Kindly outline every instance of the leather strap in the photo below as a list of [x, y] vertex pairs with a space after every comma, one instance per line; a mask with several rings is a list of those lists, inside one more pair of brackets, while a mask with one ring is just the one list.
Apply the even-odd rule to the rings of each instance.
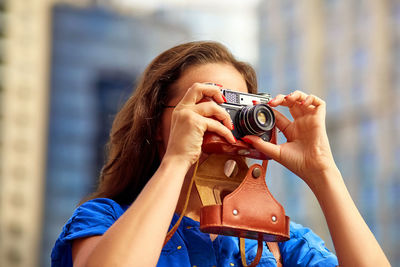
[[196, 174], [198, 168], [199, 160], [197, 160], [193, 174], [191, 180], [188, 190], [186, 198], [184, 207], [179, 218], [175, 224], [167, 234], [163, 244], [163, 246], [170, 240], [178, 228], [185, 213], [188, 205], [192, 188], [194, 182], [194, 178]]
[[263, 249], [263, 242], [262, 240], [258, 240], [258, 244], [256, 257], [250, 265], [247, 265], [245, 252], [245, 239], [243, 238], [239, 238], [240, 249], [242, 265], [245, 267], [256, 267], [259, 262], [261, 258]]
[[267, 246], [274, 256], [277, 262], [277, 267], [281, 267], [283, 266], [282, 261], [281, 255], [278, 244], [277, 242], [266, 242]]

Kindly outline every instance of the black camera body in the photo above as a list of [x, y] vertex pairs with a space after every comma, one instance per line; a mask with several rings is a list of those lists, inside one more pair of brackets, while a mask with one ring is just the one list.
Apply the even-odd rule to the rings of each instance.
[[244, 93], [227, 89], [223, 89], [221, 90], [227, 101], [226, 103], [219, 104], [230, 114], [234, 127], [232, 134], [238, 139], [239, 139], [247, 135], [256, 135], [260, 137], [265, 141], [270, 141], [275, 124], [275, 117], [272, 109], [266, 104], [271, 100], [271, 96], [267, 94], [258, 95], [254, 94]]

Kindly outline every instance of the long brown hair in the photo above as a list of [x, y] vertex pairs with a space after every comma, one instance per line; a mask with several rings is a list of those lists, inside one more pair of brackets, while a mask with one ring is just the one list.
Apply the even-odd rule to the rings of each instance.
[[106, 162], [102, 170], [97, 190], [86, 200], [101, 197], [110, 198], [121, 204], [128, 204], [132, 203], [159, 166], [160, 161], [156, 143], [157, 129], [164, 107], [173, 96], [170, 85], [179, 79], [182, 72], [192, 66], [210, 63], [222, 63], [231, 64], [243, 75], [250, 93], [257, 93], [257, 83], [255, 71], [249, 64], [236, 60], [226, 47], [216, 42], [199, 41], [178, 45], [162, 53], [151, 62], [143, 73], [133, 94], [127, 101], [116, 116], [111, 131], [110, 139], [107, 145], [108, 154]]

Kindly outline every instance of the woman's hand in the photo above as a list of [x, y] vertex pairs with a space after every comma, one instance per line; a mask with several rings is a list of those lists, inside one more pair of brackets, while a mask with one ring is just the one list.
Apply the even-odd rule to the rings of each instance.
[[[190, 166], [195, 163], [200, 156], [201, 152], [201, 148], [205, 131], [213, 132], [223, 137], [230, 143], [235, 143], [236, 140], [231, 131], [233, 127], [230, 115], [221, 107], [217, 103], [227, 102], [220, 90], [219, 86], [201, 83], [194, 83], [187, 91], [183, 97], [173, 110], [171, 118], [170, 131], [165, 156], [178, 156], [181, 163], [186, 163]], [[215, 100], [213, 101], [203, 101], [208, 98]]]
[[247, 136], [242, 139], [250, 143], [257, 149], [283, 165], [303, 179], [309, 186], [313, 186], [317, 182], [314, 178], [319, 176], [330, 169], [336, 168], [330, 148], [325, 125], [325, 119], [326, 111], [325, 102], [317, 97], [312, 95], [307, 95], [301, 91], [296, 91], [286, 96], [278, 95], [268, 103], [271, 107], [284, 106], [288, 107], [291, 114], [295, 120], [291, 121], [278, 111], [274, 110], [276, 118], [276, 125], [281, 131], [287, 139], [286, 143], [276, 145], [262, 140], [261, 138], [254, 136]]
[[334, 162], [327, 137], [325, 125], [325, 102], [315, 96], [298, 91], [286, 96], [279, 95], [269, 102], [270, 107], [287, 106], [294, 119], [292, 122], [279, 112], [275, 111], [277, 127], [281, 130], [287, 139], [286, 143], [277, 145], [263, 141], [257, 136], [247, 136], [242, 139], [252, 144], [255, 148], [277, 161], [302, 178], [310, 187], [314, 193], [324, 213], [339, 261], [339, 266], [391, 266], [383, 251], [357, 209]]

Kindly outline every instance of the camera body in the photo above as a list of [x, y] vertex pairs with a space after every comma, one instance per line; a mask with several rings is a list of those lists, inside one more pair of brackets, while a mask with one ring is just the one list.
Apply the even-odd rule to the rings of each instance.
[[270, 141], [275, 124], [275, 117], [273, 111], [267, 104], [271, 99], [271, 95], [267, 94], [259, 95], [244, 93], [227, 89], [222, 89], [222, 92], [228, 102], [220, 104], [230, 115], [234, 126], [233, 135], [238, 139], [239, 139], [247, 135], [256, 135], [260, 137], [265, 141]]
[[234, 128], [232, 132], [235, 137], [238, 141], [234, 144], [228, 143], [223, 137], [211, 132], [207, 132], [204, 134], [202, 147], [203, 152], [210, 154], [224, 154], [234, 156], [242, 156], [255, 159], [264, 160], [268, 160], [269, 157], [255, 149], [255, 148], [240, 139], [247, 135], [255, 135], [259, 136], [265, 141], [277, 144], [276, 143], [275, 122], [275, 117], [273, 111], [267, 104], [272, 97], [268, 94], [259, 95], [244, 93], [227, 89], [223, 89], [221, 90], [227, 101], [228, 102], [220, 104], [230, 115]]

